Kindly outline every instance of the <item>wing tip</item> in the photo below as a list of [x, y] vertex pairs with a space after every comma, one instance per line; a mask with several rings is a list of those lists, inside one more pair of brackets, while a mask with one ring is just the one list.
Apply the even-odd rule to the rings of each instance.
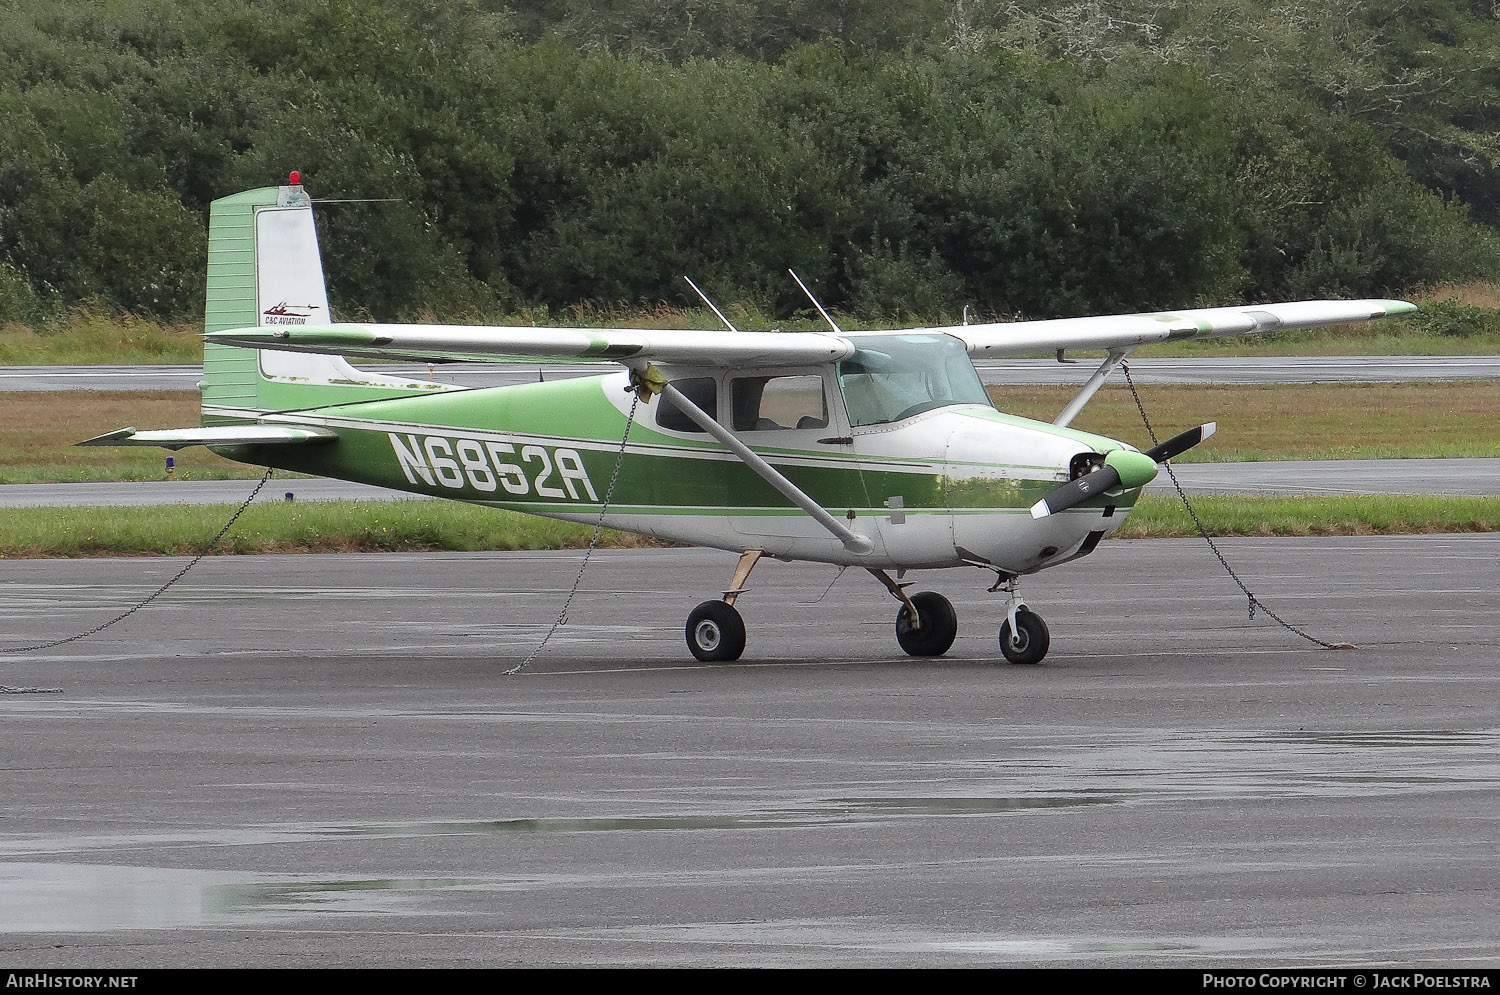
[[105, 433], [76, 443], [73, 446], [109, 446], [115, 444], [119, 441], [134, 436], [137, 430], [132, 426]]

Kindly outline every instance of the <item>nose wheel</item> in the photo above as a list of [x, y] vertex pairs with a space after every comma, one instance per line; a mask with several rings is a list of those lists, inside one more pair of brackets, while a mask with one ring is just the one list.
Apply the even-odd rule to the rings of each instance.
[[1014, 613], [1001, 627], [999, 634], [1000, 650], [1008, 662], [1019, 665], [1031, 665], [1039, 663], [1045, 656], [1050, 645], [1050, 634], [1047, 626], [1040, 616], [1025, 608], [1018, 608]]
[[1040, 616], [1028, 609], [1020, 597], [1017, 589], [1018, 579], [1015, 575], [999, 572], [995, 584], [989, 589], [991, 593], [1002, 591], [1007, 595], [1006, 620], [999, 630], [999, 643], [1002, 654], [1009, 663], [1019, 665], [1033, 665], [1041, 662], [1050, 647], [1050, 634], [1047, 626]]

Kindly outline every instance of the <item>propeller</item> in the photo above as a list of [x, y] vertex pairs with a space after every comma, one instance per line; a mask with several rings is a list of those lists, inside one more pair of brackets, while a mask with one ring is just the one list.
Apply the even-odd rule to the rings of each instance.
[[1065, 483], [1037, 502], [1030, 508], [1033, 519], [1039, 519], [1069, 509], [1100, 493], [1122, 486], [1133, 487], [1143, 486], [1155, 477], [1158, 465], [1178, 455], [1213, 435], [1217, 428], [1216, 423], [1210, 422], [1184, 432], [1141, 453], [1125, 449], [1111, 450], [1096, 468]]

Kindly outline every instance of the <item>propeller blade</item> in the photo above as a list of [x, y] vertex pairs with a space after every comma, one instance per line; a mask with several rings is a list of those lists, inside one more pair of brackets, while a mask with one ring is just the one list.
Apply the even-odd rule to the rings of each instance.
[[1121, 482], [1119, 471], [1105, 463], [1097, 469], [1060, 486], [1046, 497], [1035, 503], [1030, 509], [1033, 519], [1039, 519], [1066, 510], [1100, 493], [1118, 486]]
[[1144, 454], [1159, 464], [1173, 458], [1215, 434], [1217, 427], [1216, 422], [1211, 422], [1186, 431], [1147, 450]]

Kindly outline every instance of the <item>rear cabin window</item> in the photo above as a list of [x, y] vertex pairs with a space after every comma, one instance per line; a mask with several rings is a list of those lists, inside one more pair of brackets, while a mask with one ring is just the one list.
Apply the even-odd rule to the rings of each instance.
[[731, 383], [732, 428], [736, 431], [759, 431], [825, 429], [829, 423], [822, 376], [814, 375], [789, 375], [785, 376], [736, 378]]
[[[676, 379], [670, 383], [698, 407], [714, 418], [718, 418], [717, 405], [717, 384], [714, 377]], [[696, 422], [671, 399], [663, 395], [658, 398], [659, 405], [656, 415], [656, 426], [667, 430], [683, 432], [703, 432]]]

